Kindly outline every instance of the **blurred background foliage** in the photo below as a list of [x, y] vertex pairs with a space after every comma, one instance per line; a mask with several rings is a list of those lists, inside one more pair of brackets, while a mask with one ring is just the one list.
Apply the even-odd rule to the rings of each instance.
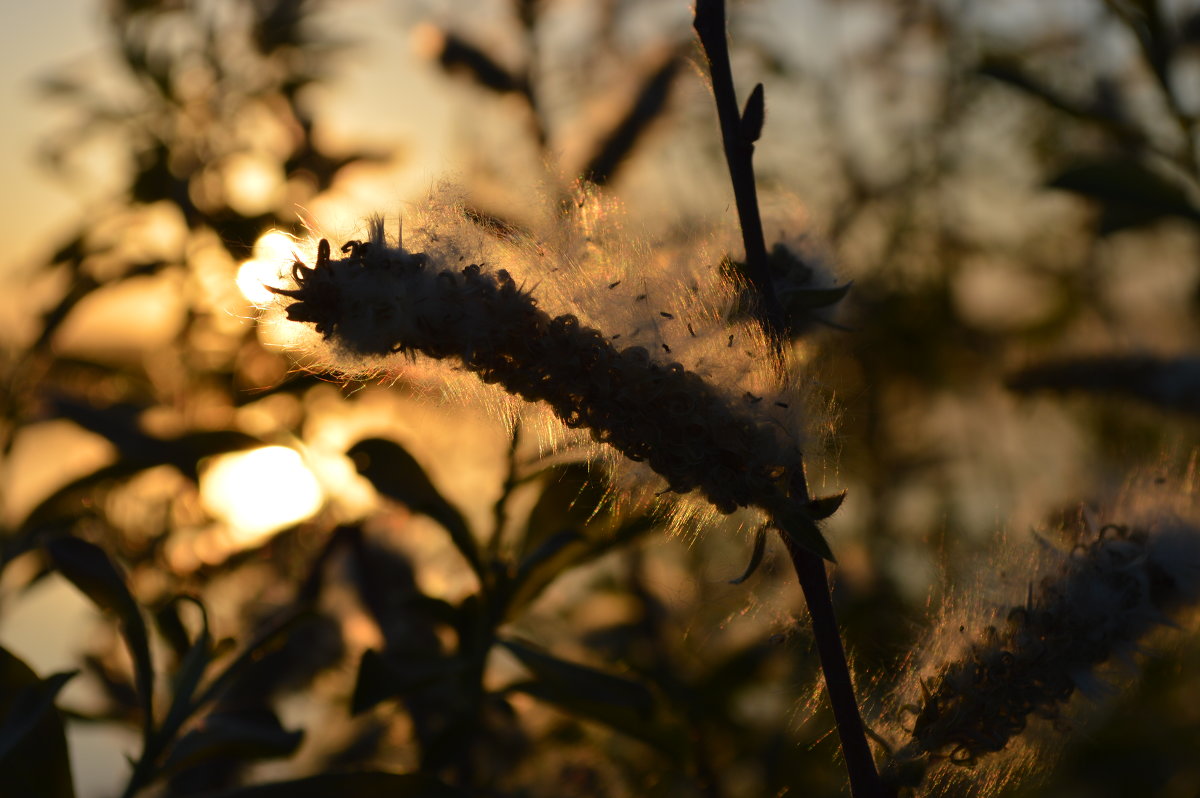
[[[730, 585], [750, 556], [748, 540], [720, 529], [667, 538], [657, 519], [611, 505], [586, 462], [541, 459], [531, 442], [476, 408], [432, 401], [417, 369], [385, 385], [328, 382], [292, 360], [252, 308], [262, 264], [291, 250], [272, 230], [302, 234], [309, 223], [349, 239], [359, 216], [414, 200], [447, 167], [469, 189], [475, 221], [498, 232], [522, 226], [580, 176], [607, 187], [651, 235], [678, 236], [734, 221], [717, 130], [685, 4], [672, 0], [500, 0], [442, 3], [151, 0], [103, 3], [103, 56], [47, 75], [40, 89], [72, 122], [47, 136], [42, 155], [69, 185], [106, 187], [73, 231], [49, 245], [4, 311], [0, 568], [0, 760], [6, 793], [37, 795], [311, 795], [684, 796], [835, 795], [845, 789], [798, 593], [776, 551], [746, 584]], [[1001, 532], [1070, 531], [1082, 503], [1105, 503], [1132, 477], [1188, 484], [1200, 410], [1198, 327], [1200, 10], [1186, 2], [745, 1], [729, 12], [738, 88], [766, 83], [767, 121], [757, 154], [769, 237], [798, 243], [814, 283], [854, 286], [827, 321], [796, 332], [822, 417], [809, 461], [819, 492], [849, 491], [827, 530], [838, 559], [834, 594], [869, 705], [879, 704], [946, 587], [994, 579], [986, 559]], [[1200, 645], [1177, 642], [1150, 652], [1145, 676], [1087, 718], [1043, 777], [998, 789], [1014, 795], [1195, 796], [1200, 789]], [[379, 49], [399, 36], [406, 50], [405, 75], [379, 70]]]

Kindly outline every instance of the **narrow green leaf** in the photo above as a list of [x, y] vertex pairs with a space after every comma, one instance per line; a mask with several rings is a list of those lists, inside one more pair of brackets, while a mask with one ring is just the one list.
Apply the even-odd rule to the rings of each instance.
[[743, 583], [756, 571], [762, 560], [765, 552], [768, 528], [764, 526], [759, 528], [756, 532], [750, 561], [742, 575], [734, 579], [730, 580], [730, 584], [738, 585]]
[[144, 715], [144, 734], [148, 739], [153, 728], [154, 720], [153, 704], [154, 674], [145, 622], [120, 570], [102, 549], [93, 544], [75, 537], [62, 537], [47, 542], [45, 548], [54, 567], [101, 609], [116, 614], [120, 621], [120, 629], [134, 663], [136, 687]]
[[74, 672], [59, 673], [42, 680], [20, 659], [0, 646], [0, 784], [4, 795], [27, 795], [48, 798], [75, 798], [66, 740], [61, 717], [54, 707], [54, 702], [63, 685], [74, 676]]

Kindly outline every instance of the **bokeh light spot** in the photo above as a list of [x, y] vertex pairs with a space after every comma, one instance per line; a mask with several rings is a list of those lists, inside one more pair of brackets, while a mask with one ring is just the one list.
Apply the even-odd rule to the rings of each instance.
[[322, 506], [324, 495], [321, 486], [298, 452], [284, 446], [269, 446], [247, 452], [216, 457], [202, 475], [200, 485], [201, 500], [207, 510], [228, 525], [232, 542], [240, 546], [250, 546], [277, 531], [311, 516]]
[[249, 301], [258, 306], [270, 305], [276, 297], [266, 286], [273, 286], [279, 288], [286, 287], [285, 274], [295, 257], [297, 242], [295, 238], [283, 231], [272, 230], [265, 233], [256, 241], [253, 252], [254, 257], [240, 265], [236, 279], [239, 290]]
[[222, 168], [226, 199], [232, 209], [244, 216], [253, 216], [272, 211], [283, 198], [284, 176], [279, 164], [271, 159], [256, 153], [238, 153], [227, 158]]

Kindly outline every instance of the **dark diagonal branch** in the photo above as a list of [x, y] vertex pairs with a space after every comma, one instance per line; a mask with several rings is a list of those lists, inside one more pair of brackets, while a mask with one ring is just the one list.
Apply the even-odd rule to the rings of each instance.
[[[759, 295], [760, 315], [777, 340], [783, 328], [783, 311], [771, 281], [752, 165], [754, 143], [760, 135], [764, 117], [762, 84], [753, 89], [744, 111], [739, 114], [726, 39], [724, 0], [697, 0], [694, 24], [708, 62], [716, 106], [744, 242], [748, 277]], [[780, 530], [809, 608], [824, 679], [836, 722], [854, 798], [882, 798], [883, 791], [864, 730], [834, 612], [824, 560], [798, 544], [788, 532]], [[793, 482], [794, 501], [808, 503], [808, 489], [802, 477]]]

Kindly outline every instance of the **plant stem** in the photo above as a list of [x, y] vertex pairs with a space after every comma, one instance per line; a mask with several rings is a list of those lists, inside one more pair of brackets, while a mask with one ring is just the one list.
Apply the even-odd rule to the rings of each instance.
[[789, 553], [810, 613], [812, 628], [828, 696], [835, 718], [853, 796], [857, 798], [879, 798], [885, 794], [866, 737], [862, 720], [858, 710], [850, 673], [836, 622], [824, 560], [801, 547], [781, 530], [780, 534]]
[[[734, 89], [726, 35], [724, 0], [697, 0], [694, 24], [709, 65], [713, 91], [745, 249], [747, 273], [760, 299], [760, 316], [780, 347], [784, 321], [783, 311], [771, 281], [752, 165], [754, 141], [743, 129]], [[779, 530], [791, 558], [812, 619], [812, 626], [828, 696], [833, 710], [854, 798], [882, 798], [884, 793], [865, 734], [835, 616], [823, 559], [800, 546], [787, 532]], [[807, 485], [801, 477], [792, 487], [796, 502], [808, 501]]]
[[738, 109], [727, 45], [724, 0], [697, 0], [694, 26], [707, 59], [722, 136], [724, 151], [730, 174], [741, 228], [746, 260], [746, 272], [752, 283], [760, 303], [761, 318], [765, 319], [770, 331], [777, 334], [781, 332], [784, 314], [771, 280], [752, 164], [754, 144], [741, 133], [741, 114]]

